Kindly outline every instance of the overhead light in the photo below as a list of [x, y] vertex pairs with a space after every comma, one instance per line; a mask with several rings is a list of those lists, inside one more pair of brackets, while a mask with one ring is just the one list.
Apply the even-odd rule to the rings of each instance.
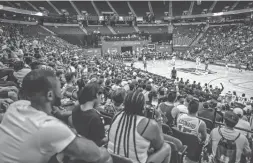
[[39, 12], [35, 13], [36, 16], [43, 16], [43, 13]]
[[213, 13], [213, 16], [219, 16], [223, 15], [223, 12], [218, 12], [220, 13]]

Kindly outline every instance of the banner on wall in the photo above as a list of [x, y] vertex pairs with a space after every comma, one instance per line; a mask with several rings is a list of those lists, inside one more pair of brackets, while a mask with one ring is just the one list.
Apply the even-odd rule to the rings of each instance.
[[167, 52], [171, 53], [172, 51], [172, 45], [157, 45], [156, 48], [157, 51], [160, 52]]
[[95, 48], [93, 49], [86, 49], [85, 53], [88, 55], [101, 55], [101, 49], [99, 48]]
[[147, 46], [148, 42], [149, 41], [116, 41], [118, 42], [114, 41], [106, 41], [102, 42], [102, 51], [103, 53], [107, 53], [107, 52], [112, 50], [113, 48], [113, 52], [119, 53], [121, 52], [121, 48], [124, 47], [132, 47], [133, 52], [134, 51], [137, 51], [137, 49], [140, 50], [144, 45]]

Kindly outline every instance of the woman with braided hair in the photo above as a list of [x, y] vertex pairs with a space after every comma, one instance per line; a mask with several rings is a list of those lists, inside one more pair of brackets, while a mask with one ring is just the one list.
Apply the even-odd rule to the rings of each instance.
[[[124, 105], [124, 110], [117, 114], [114, 118], [109, 132], [109, 136], [108, 151], [115, 154], [129, 158], [135, 163], [149, 163], [153, 162], [158, 163], [169, 163], [171, 154], [171, 149], [169, 145], [164, 142], [162, 131], [157, 122], [148, 118], [144, 117], [145, 99], [143, 94], [139, 91], [129, 92], [125, 98]], [[154, 149], [154, 152], [151, 154], [147, 154], [150, 148]]]

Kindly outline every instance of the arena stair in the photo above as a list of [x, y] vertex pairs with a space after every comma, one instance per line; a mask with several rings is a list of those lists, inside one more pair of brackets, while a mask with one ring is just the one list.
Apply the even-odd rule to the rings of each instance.
[[133, 26], [136, 32], [140, 32], [139, 28], [135, 25]]
[[78, 15], [82, 15], [78, 8], [76, 6], [72, 1], [73, 0], [69, 0], [70, 3], [74, 9], [77, 13]]
[[169, 16], [172, 17], [173, 15], [173, 8], [172, 1], [169, 1]]
[[209, 26], [209, 24], [206, 24], [206, 25], [202, 32], [197, 36], [195, 40], [193, 40], [193, 42], [189, 45], [191, 46], [195, 46], [203, 36], [206, 31], [208, 30]]
[[95, 10], [97, 15], [100, 16], [100, 13], [95, 3], [93, 2], [95, 1], [91, 1], [92, 5]]
[[60, 15], [61, 15], [61, 12], [49, 1], [47, 1], [50, 6]]
[[134, 16], [137, 16], [129, 1], [127, 1], [128, 6], [130, 10]]
[[36, 11], [41, 12], [37, 9], [39, 8], [37, 8], [32, 4], [28, 1], [25, 2], [30, 6]]
[[218, 0], [215, 0], [209, 9], [208, 12], [211, 13], [216, 5], [217, 1]]
[[108, 29], [113, 33], [111, 34], [117, 34], [114, 30], [110, 25], [107, 25]]
[[39, 26], [53, 35], [57, 35], [55, 33], [44, 26], [41, 25]]
[[235, 9], [239, 3], [241, 1], [237, 0], [229, 10], [231, 11]]
[[80, 29], [87, 35], [88, 35], [88, 31], [82, 26], [79, 26]]
[[195, 1], [192, 1], [189, 9], [188, 15], [192, 15], [192, 12], [194, 7]]
[[119, 15], [112, 5], [111, 5], [110, 1], [106, 1], [111, 10], [117, 15]]
[[149, 1], [148, 0], [148, 5], [150, 13], [154, 14], [151, 2]]
[[10, 7], [16, 8], [11, 2], [7, 1], [6, 1]]

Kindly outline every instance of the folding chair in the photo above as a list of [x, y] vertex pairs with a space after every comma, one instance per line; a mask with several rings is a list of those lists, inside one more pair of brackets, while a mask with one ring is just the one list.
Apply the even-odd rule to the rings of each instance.
[[201, 161], [201, 157], [203, 145], [199, 143], [198, 137], [191, 134], [182, 132], [177, 129], [178, 128], [173, 127], [172, 129], [173, 133], [173, 136], [180, 140], [182, 143], [182, 144], [187, 146], [187, 152], [186, 156], [191, 160], [196, 162], [200, 162]]
[[111, 154], [111, 155], [113, 162], [114, 163], [133, 163], [131, 160], [125, 157], [114, 154]]

